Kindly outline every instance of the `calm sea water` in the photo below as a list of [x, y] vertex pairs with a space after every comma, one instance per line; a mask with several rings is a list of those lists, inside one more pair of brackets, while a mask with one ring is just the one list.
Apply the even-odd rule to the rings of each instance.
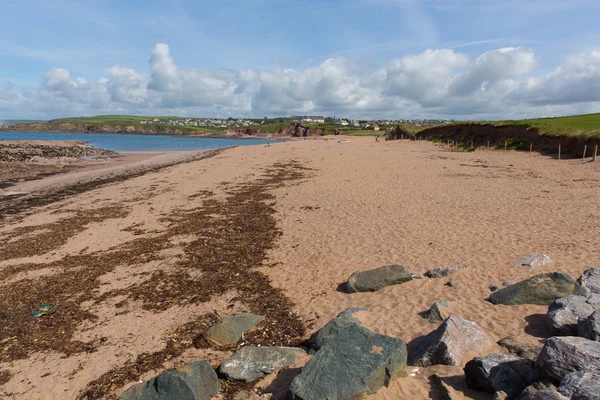
[[273, 140], [235, 139], [203, 138], [199, 138], [159, 135], [138, 135], [116, 134], [83, 134], [61, 133], [31, 132], [0, 132], [0, 140], [79, 140], [84, 141], [93, 146], [105, 149], [121, 152], [150, 151], [183, 151], [222, 148], [234, 146], [262, 145], [277, 142]]

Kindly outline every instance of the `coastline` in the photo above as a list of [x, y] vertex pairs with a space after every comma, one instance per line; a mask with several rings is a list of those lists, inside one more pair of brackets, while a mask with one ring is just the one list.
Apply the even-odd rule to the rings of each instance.
[[[477, 355], [507, 352], [494, 342], [511, 335], [537, 344], [550, 334], [537, 316], [547, 311], [547, 306], [495, 306], [483, 300], [491, 294], [489, 286], [519, 281], [540, 273], [559, 271], [576, 278], [600, 258], [593, 216], [600, 214], [600, 165], [574, 160], [558, 161], [535, 154], [490, 151], [450, 152], [429, 142], [388, 141], [376, 143], [372, 138], [334, 137], [321, 140], [298, 140], [221, 150], [199, 160], [200, 152], [153, 155], [124, 165], [89, 172], [77, 179], [60, 177], [31, 193], [43, 201], [48, 190], [94, 182], [112, 176], [118, 179], [80, 191], [68, 191], [51, 201], [21, 208], [11, 205], [10, 220], [0, 222], [0, 278], [0, 303], [13, 312], [12, 290], [25, 288], [33, 300], [46, 293], [40, 289], [54, 283], [51, 301], [60, 305], [52, 320], [68, 333], [45, 351], [37, 350], [9, 361], [0, 361], [0, 370], [12, 375], [0, 389], [4, 397], [40, 399], [76, 398], [94, 382], [138, 360], [141, 355], [163, 351], [171, 338], [177, 338], [178, 350], [138, 376], [143, 381], [166, 369], [194, 360], [208, 360], [216, 368], [232, 351], [194, 345], [188, 336], [180, 340], [175, 331], [183, 326], [193, 326], [197, 335], [212, 321], [196, 319], [211, 313], [258, 312], [243, 292], [258, 272], [270, 286], [260, 288], [260, 294], [280, 293], [280, 304], [294, 304], [289, 311], [306, 327], [306, 333], [288, 332], [290, 339], [272, 335], [274, 345], [300, 344], [333, 317], [350, 306], [370, 310], [362, 323], [374, 332], [398, 337], [408, 343], [438, 327], [417, 315], [437, 300], [452, 298], [452, 312], [478, 324], [495, 344]], [[345, 294], [335, 289], [354, 272], [397, 263], [418, 274], [441, 265], [468, 265], [447, 279], [419, 279], [371, 293]], [[463, 376], [463, 365], [420, 368], [411, 376], [400, 378], [368, 399], [429, 398], [432, 387], [428, 379], [434, 374], [451, 377]], [[513, 267], [516, 257], [539, 252], [549, 253], [554, 262], [531, 271]], [[275, 374], [257, 383], [257, 388], [278, 391], [285, 387], [285, 374]], [[483, 398], [456, 379], [456, 399]], [[267, 334], [266, 327], [283, 328], [267, 309], [267, 322], [250, 341]], [[66, 354], [61, 351], [80, 342], [94, 350]], [[130, 381], [115, 386], [105, 398], [113, 397], [136, 382]], [[28, 323], [32, 311], [25, 308], [14, 323]], [[262, 260], [246, 253], [256, 245], [265, 256]], [[209, 283], [189, 293], [175, 289]], [[71, 288], [62, 282], [81, 282], [87, 286]], [[243, 270], [227, 269], [249, 259]], [[220, 273], [218, 285], [209, 278]], [[24, 246], [35, 238], [39, 246]], [[21, 339], [7, 342], [18, 348]], [[281, 183], [270, 179], [281, 174]], [[164, 168], [143, 170], [152, 165]], [[274, 243], [261, 242], [268, 236]]]

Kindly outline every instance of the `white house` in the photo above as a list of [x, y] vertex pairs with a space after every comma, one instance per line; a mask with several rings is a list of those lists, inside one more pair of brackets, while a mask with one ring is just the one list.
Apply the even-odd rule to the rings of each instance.
[[336, 121], [336, 125], [341, 126], [348, 126], [349, 124], [347, 120], [343, 120], [341, 119]]
[[324, 117], [320, 116], [294, 116], [292, 117], [293, 121], [301, 123], [324, 123], [325, 121]]

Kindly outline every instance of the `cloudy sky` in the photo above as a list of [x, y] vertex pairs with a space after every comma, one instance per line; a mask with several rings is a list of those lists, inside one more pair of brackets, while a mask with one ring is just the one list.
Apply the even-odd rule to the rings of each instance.
[[72, 116], [110, 114], [206, 116], [250, 116], [254, 117], [307, 114], [361, 118], [413, 118], [498, 119], [600, 112], [600, 0], [223, 0], [0, 0], [0, 119], [43, 119]]

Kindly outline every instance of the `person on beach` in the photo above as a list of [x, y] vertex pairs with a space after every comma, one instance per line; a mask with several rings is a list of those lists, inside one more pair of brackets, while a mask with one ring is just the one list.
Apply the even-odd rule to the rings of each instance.
[[379, 142], [379, 135], [377, 135], [375, 136], [376, 142]]

